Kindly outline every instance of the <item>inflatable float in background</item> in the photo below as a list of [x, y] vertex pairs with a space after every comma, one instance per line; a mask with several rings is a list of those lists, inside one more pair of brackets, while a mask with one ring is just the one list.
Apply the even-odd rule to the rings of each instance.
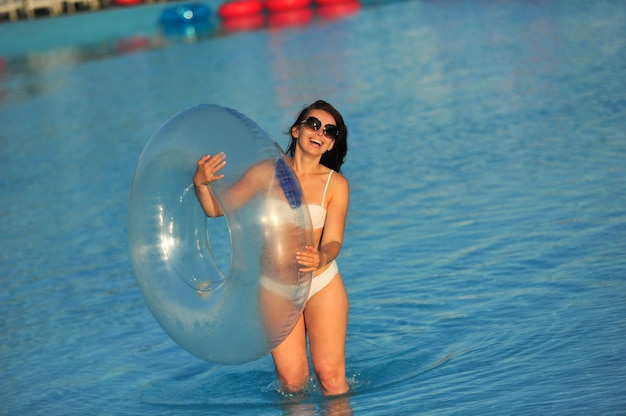
[[260, 28], [267, 24], [273, 28], [305, 25], [310, 23], [316, 15], [324, 19], [330, 19], [342, 17], [352, 14], [360, 10], [361, 6], [359, 0], [228, 0], [220, 5], [217, 13], [221, 20], [223, 28], [227, 31], [252, 30]]
[[197, 2], [195, 3], [184, 3], [166, 7], [162, 12], [158, 20], [158, 24], [163, 34], [167, 36], [177, 36], [194, 37], [198, 35], [210, 32], [214, 25], [212, 21], [213, 15], [213, 11], [204, 3]]

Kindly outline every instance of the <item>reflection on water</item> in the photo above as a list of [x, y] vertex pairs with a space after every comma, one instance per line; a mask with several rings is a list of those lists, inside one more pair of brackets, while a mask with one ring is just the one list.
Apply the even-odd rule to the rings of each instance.
[[[0, 91], [0, 99], [13, 99], [21, 95], [35, 96], [44, 92], [48, 89], [46, 80], [38, 81], [40, 74], [82, 64], [88, 62], [106, 59], [124, 54], [146, 51], [188, 43], [202, 42], [224, 36], [233, 35], [244, 32], [260, 30], [271, 30], [277, 32], [307, 25], [319, 21], [335, 21], [358, 13], [362, 4], [356, 0], [346, 0], [346, 2], [327, 6], [309, 7], [277, 13], [259, 14], [252, 25], [246, 20], [237, 19], [221, 20], [216, 16], [212, 16], [205, 21], [180, 25], [163, 24], [155, 19], [152, 30], [140, 29], [129, 29], [127, 33], [113, 38], [105, 36], [101, 39], [88, 43], [81, 42], [71, 46], [71, 42], [62, 42], [46, 50], [40, 50], [12, 53], [4, 58], [0, 48], [0, 77], [22, 77], [28, 73], [29, 82], [22, 88], [13, 88], [10, 93]], [[94, 16], [65, 16], [69, 23], [72, 19], [91, 18], [99, 27], [108, 24], [96, 21]], [[43, 27], [51, 22], [41, 21]], [[163, 6], [164, 13], [167, 8], [176, 6]], [[108, 23], [114, 24], [109, 16]]]

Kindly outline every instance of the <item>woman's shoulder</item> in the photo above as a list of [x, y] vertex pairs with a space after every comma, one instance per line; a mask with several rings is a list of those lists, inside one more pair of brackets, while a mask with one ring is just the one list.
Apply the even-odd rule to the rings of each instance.
[[343, 193], [349, 191], [349, 184], [347, 178], [339, 172], [334, 170], [329, 169], [330, 180], [329, 185], [329, 189], [332, 193], [337, 192]]

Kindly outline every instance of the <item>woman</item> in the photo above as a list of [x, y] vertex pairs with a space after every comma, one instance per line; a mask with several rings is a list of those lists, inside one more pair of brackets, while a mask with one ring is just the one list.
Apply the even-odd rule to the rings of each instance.
[[[341, 250], [349, 201], [349, 186], [346, 178], [339, 173], [347, 151], [347, 129], [340, 113], [332, 105], [320, 100], [303, 109], [290, 129], [291, 141], [287, 151], [290, 163], [300, 182], [310, 212], [313, 225], [313, 246], [307, 246], [305, 251], [294, 253], [302, 272], [314, 272], [311, 288], [304, 310], [293, 330], [272, 352], [277, 375], [284, 391], [290, 393], [302, 390], [309, 380], [309, 370], [306, 338], [308, 334], [312, 365], [324, 395], [329, 396], [344, 394], [349, 391], [345, 372], [345, 346], [348, 312], [348, 301], [346, 291], [335, 261]], [[217, 172], [226, 164], [225, 155], [221, 153], [213, 156], [207, 155], [200, 159], [193, 179], [197, 197], [207, 216], [212, 217], [224, 214], [207, 185], [224, 177]]]

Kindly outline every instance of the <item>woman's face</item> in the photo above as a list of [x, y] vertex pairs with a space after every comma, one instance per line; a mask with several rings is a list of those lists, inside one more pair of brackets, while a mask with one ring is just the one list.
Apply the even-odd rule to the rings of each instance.
[[337, 131], [336, 123], [334, 117], [328, 113], [322, 110], [318, 110], [314, 109], [309, 111], [308, 115], [302, 123], [292, 129], [292, 136], [297, 139], [299, 148], [306, 153], [318, 155], [322, 155], [327, 151], [331, 150], [335, 143], [335, 135]]

